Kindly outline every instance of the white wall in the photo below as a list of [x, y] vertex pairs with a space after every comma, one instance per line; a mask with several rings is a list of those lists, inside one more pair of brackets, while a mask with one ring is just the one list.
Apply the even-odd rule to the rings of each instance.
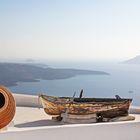
[[99, 124], [73, 125], [62, 126], [48, 127], [39, 128], [27, 130], [22, 131], [4, 132], [0, 134], [0, 140], [31, 140], [31, 139], [35, 140], [39, 140], [43, 139], [48, 140], [140, 140], [140, 122], [131, 122], [129, 123], [116, 123], [112, 124], [112, 123], [103, 124]]

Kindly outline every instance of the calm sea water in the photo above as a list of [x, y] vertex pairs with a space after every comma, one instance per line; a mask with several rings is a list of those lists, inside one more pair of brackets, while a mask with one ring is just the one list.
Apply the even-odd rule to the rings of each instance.
[[74, 92], [76, 92], [76, 95], [79, 96], [80, 89], [84, 89], [84, 96], [87, 97], [114, 97], [117, 93], [121, 97], [133, 98], [133, 105], [140, 105], [140, 65], [129, 64], [111, 63], [95, 63], [91, 62], [79, 63], [58, 63], [52, 62], [48, 64], [50, 67], [59, 68], [73, 68], [84, 69], [95, 70], [104, 71], [110, 73], [110, 75], [106, 75], [78, 76], [72, 78], [59, 80], [40, 80], [40, 82], [19, 82], [17, 86], [12, 87], [8, 87], [10, 88], [12, 92], [36, 95], [38, 95], [42, 93], [44, 94], [60, 96], [73, 96]]

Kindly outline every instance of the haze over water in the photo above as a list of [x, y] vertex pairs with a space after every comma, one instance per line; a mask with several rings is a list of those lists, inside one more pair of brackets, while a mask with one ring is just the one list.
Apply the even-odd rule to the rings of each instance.
[[55, 80], [40, 80], [40, 82], [19, 82], [17, 86], [9, 88], [14, 92], [19, 93], [23, 93], [37, 95], [42, 93], [50, 95], [61, 96], [73, 96], [73, 93], [76, 92], [76, 96], [79, 96], [80, 90], [84, 88], [84, 96], [89, 97], [115, 97], [116, 94], [123, 98], [133, 98], [133, 105], [140, 105], [140, 84], [139, 86], [140, 80], [140, 65], [129, 64], [115, 63], [105, 63], [97, 62], [99, 63], [91, 62], [83, 63], [85, 62], [74, 63], [60, 63], [56, 62], [58, 63], [52, 63], [48, 66], [60, 68], [73, 68], [84, 69], [95, 70], [104, 71], [110, 73], [110, 75], [98, 75], [78, 76], [71, 78], [67, 79]]

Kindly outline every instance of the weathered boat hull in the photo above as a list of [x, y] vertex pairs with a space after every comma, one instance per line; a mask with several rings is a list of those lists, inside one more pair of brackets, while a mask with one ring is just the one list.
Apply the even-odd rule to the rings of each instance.
[[101, 116], [105, 118], [111, 118], [119, 116], [124, 116], [128, 115], [128, 110], [132, 99], [108, 99], [98, 98], [100, 99], [94, 98], [81, 98], [83, 99], [75, 98], [73, 101], [72, 98], [62, 97], [57, 97], [42, 95], [39, 96], [39, 97], [44, 109], [47, 114], [54, 116], [59, 116], [67, 111], [68, 114], [82, 115], [95, 114], [98, 116]]

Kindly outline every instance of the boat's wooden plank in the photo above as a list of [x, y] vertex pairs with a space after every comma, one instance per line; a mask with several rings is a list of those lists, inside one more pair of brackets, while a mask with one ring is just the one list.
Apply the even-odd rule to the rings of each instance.
[[108, 122], [113, 122], [124, 121], [128, 121], [135, 120], [135, 117], [133, 116], [128, 116], [130, 115], [126, 116], [116, 117], [108, 120], [110, 121]]
[[64, 118], [63, 117], [62, 122], [67, 123], [81, 123], [79, 124], [84, 123], [96, 123], [97, 122], [96, 118], [88, 119], [76, 119], [68, 118]]
[[96, 114], [92, 114], [82, 115], [78, 115], [70, 114], [62, 113], [61, 116], [62, 117], [64, 118], [65, 117], [73, 119], [89, 119], [96, 118], [98, 116]]
[[[128, 121], [135, 120], [135, 117], [133, 116], [128, 116], [130, 115], [126, 116], [122, 116], [111, 118], [113, 119], [107, 118], [103, 118], [100, 120], [95, 117], [93, 118], [85, 119], [85, 117], [83, 118], [78, 118], [78, 115], [74, 115], [72, 117], [74, 118], [69, 118], [69, 116], [66, 116], [62, 118], [62, 121], [65, 123], [89, 123], [104, 122], [115, 122], [124, 121]], [[75, 118], [73, 117], [75, 116]]]

